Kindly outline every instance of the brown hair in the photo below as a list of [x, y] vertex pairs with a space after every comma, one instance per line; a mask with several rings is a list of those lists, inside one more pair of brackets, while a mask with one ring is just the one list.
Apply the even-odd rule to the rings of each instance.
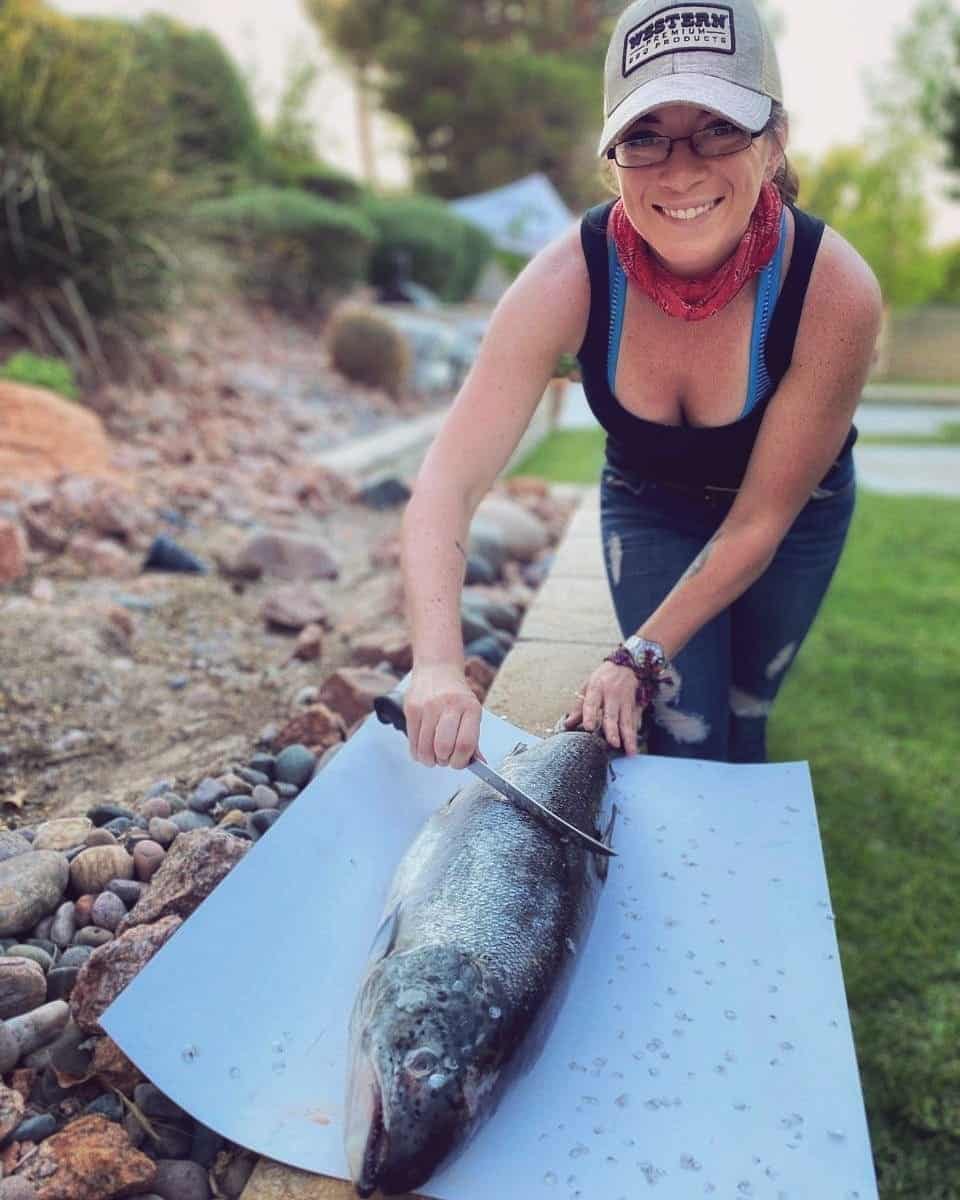
[[[772, 101], [771, 114], [762, 132], [771, 134], [783, 154], [783, 159], [772, 181], [777, 188], [784, 203], [791, 204], [796, 202], [799, 190], [799, 177], [783, 152], [788, 124], [787, 115], [783, 105], [777, 101]], [[603, 182], [611, 194], [620, 195], [616, 173], [611, 159], [605, 158], [601, 164], [600, 175]]]

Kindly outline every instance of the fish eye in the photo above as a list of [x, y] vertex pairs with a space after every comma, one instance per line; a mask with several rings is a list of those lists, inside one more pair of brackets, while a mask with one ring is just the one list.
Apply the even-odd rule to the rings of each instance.
[[423, 1077], [431, 1074], [438, 1065], [439, 1057], [434, 1051], [426, 1047], [420, 1047], [409, 1052], [404, 1059], [404, 1068], [412, 1075], [417, 1078]]

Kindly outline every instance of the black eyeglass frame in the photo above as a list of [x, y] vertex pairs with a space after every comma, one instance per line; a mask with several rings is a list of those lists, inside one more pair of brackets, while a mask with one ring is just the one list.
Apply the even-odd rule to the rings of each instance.
[[613, 161], [622, 169], [641, 169], [652, 166], [658, 166], [668, 161], [673, 151], [674, 144], [681, 142], [689, 142], [695, 155], [706, 159], [731, 156], [744, 151], [759, 137], [766, 133], [770, 127], [769, 121], [761, 130], [749, 131], [737, 126], [732, 122], [727, 123], [733, 128], [738, 128], [743, 133], [749, 135], [750, 142], [737, 149], [720, 154], [703, 155], [695, 148], [693, 139], [703, 133], [708, 132], [716, 127], [711, 125], [702, 130], [697, 130], [693, 134], [678, 138], [670, 138], [665, 135], [652, 134], [657, 141], [670, 143], [667, 152], [663, 158], [647, 164], [622, 164], [616, 161], [616, 151], [619, 146], [639, 139], [629, 138], [617, 143], [606, 151], [606, 158]]

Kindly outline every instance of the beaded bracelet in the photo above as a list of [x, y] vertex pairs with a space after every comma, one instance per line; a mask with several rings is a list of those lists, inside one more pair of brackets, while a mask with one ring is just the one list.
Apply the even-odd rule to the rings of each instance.
[[645, 708], [656, 698], [665, 676], [665, 668], [652, 650], [646, 649], [643, 653], [643, 662], [638, 664], [628, 650], [621, 645], [605, 657], [604, 661], [610, 662], [615, 665], [627, 667], [632, 670], [637, 680], [635, 699], [641, 709]]

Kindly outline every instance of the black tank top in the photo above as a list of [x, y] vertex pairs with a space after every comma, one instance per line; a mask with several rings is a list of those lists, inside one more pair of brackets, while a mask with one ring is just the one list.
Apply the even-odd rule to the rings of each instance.
[[[711, 427], [666, 424], [637, 417], [622, 406], [611, 391], [607, 376], [607, 357], [611, 323], [607, 231], [607, 222], [615, 199], [590, 209], [581, 221], [581, 241], [589, 275], [591, 299], [587, 333], [577, 354], [588, 404], [607, 434], [606, 457], [610, 465], [650, 481], [694, 487], [738, 488], [742, 482], [769, 398], [759, 402], [744, 416], [732, 423]], [[796, 227], [791, 261], [766, 335], [765, 356], [773, 393], [790, 365], [809, 280], [824, 228], [823, 222], [790, 205]], [[849, 452], [858, 434], [852, 425], [838, 458]]]

